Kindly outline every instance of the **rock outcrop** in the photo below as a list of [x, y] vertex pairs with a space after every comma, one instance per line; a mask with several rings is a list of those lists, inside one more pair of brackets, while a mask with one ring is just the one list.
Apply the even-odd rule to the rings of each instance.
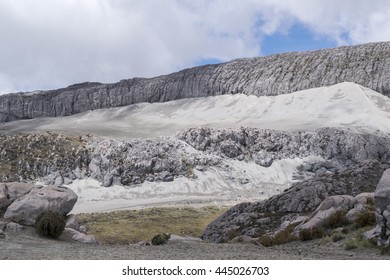
[[7, 202], [1, 211], [5, 209], [4, 220], [0, 218], [0, 238], [5, 238], [9, 235], [24, 233], [28, 235], [32, 234], [36, 219], [42, 213], [51, 211], [67, 216], [65, 228], [59, 239], [70, 242], [73, 241], [89, 244], [97, 244], [98, 242], [95, 237], [82, 231], [78, 220], [75, 215], [67, 215], [73, 208], [77, 200], [77, 195], [71, 190], [65, 187], [49, 186], [43, 187], [25, 183], [14, 182], [8, 183], [0, 183], [0, 191], [5, 190]]
[[383, 174], [379, 182], [374, 195], [376, 211], [377, 226], [378, 244], [381, 245], [389, 246], [390, 242], [390, 168], [383, 173]]
[[0, 96], [0, 122], [45, 117], [65, 116], [96, 109], [123, 106], [143, 102], [163, 102], [177, 99], [241, 93], [249, 95], [278, 95], [311, 88], [331, 85], [346, 81], [354, 82], [377, 91], [385, 95], [390, 96], [390, 42], [381, 42], [362, 45], [297, 53], [287, 53], [258, 58], [240, 59], [217, 65], [209, 65], [188, 69], [168, 75], [148, 79], [136, 78], [125, 80], [112, 84], [86, 83], [74, 85], [61, 89], [31, 94], [17, 93]]
[[348, 210], [353, 210], [355, 206], [360, 209], [361, 199], [359, 194], [367, 192], [374, 192], [383, 171], [390, 167], [388, 164], [382, 164], [376, 161], [371, 161], [352, 166], [337, 174], [324, 174], [299, 182], [293, 184], [291, 188], [280, 194], [274, 196], [266, 200], [252, 203], [243, 203], [232, 207], [213, 222], [208, 225], [205, 230], [202, 237], [205, 240], [216, 242], [223, 242], [231, 240], [233, 236], [246, 235], [254, 237], [275, 232], [283, 222], [292, 220], [296, 218], [300, 215], [307, 215], [315, 211], [326, 198], [341, 195], [356, 196], [350, 204]]
[[77, 200], [77, 196], [73, 191], [65, 187], [47, 186], [45, 187], [35, 187], [27, 194], [18, 199], [8, 206], [4, 216], [6, 218], [23, 225], [34, 225], [38, 216], [42, 213], [50, 211], [59, 213], [65, 216], [72, 210]]
[[[74, 137], [55, 134], [45, 134], [0, 136], [0, 159], [6, 168], [0, 169], [0, 181], [29, 180], [43, 180], [46, 184], [57, 185], [67, 184], [74, 180], [88, 177], [99, 180], [106, 188], [113, 184], [134, 185], [149, 181], [169, 182], [180, 176], [194, 178], [194, 170], [206, 170], [210, 167], [223, 168], [223, 160], [227, 159], [255, 163], [263, 167], [269, 167], [277, 160], [317, 156], [323, 159], [317, 162], [304, 164], [300, 171], [305, 178], [317, 176], [324, 174], [333, 175], [344, 172], [345, 169], [365, 161], [377, 161], [382, 164], [390, 161], [390, 141], [384, 134], [361, 134], [348, 129], [326, 128], [310, 131], [285, 132], [272, 130], [250, 128], [228, 129], [194, 128], [183, 131], [176, 136], [150, 140], [130, 139], [126, 140], [97, 138], [93, 137]], [[326, 180], [317, 184], [321, 185], [327, 184]], [[243, 178], [242, 184], [249, 183]], [[320, 186], [317, 191], [324, 192]]]

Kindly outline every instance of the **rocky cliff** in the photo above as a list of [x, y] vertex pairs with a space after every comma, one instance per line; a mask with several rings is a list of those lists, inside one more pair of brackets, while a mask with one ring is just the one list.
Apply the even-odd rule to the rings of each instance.
[[249, 95], [278, 95], [316, 87], [327, 86], [346, 81], [354, 82], [375, 90], [390, 97], [390, 42], [382, 42], [355, 46], [298, 53], [288, 53], [259, 58], [241, 59], [218, 65], [209, 65], [188, 69], [168, 75], [148, 79], [142, 78], [135, 78], [111, 84], [86, 83], [70, 86], [66, 88], [32, 94], [18, 93], [5, 95], [0, 97], [0, 122], [6, 122], [21, 119], [28, 119], [46, 116], [53, 117], [70, 115], [90, 110], [103, 108], [123, 106], [143, 102], [162, 102], [191, 97], [201, 97], [215, 95], [243, 93]]

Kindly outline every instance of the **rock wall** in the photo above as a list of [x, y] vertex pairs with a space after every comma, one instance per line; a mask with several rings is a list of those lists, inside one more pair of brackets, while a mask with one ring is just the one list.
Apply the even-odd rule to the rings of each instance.
[[88, 177], [96, 179], [107, 187], [113, 184], [133, 185], [148, 181], [172, 181], [179, 176], [194, 177], [194, 169], [212, 167], [223, 169], [223, 158], [246, 162], [251, 162], [267, 168], [278, 160], [288, 158], [302, 158], [310, 156], [319, 156], [322, 161], [301, 166], [301, 171], [307, 178], [325, 174], [337, 175], [345, 170], [365, 161], [390, 162], [390, 140], [381, 134], [366, 135], [343, 129], [327, 128], [302, 132], [284, 132], [264, 129], [244, 128], [237, 129], [221, 129], [199, 128], [185, 130], [174, 137], [140, 140], [135, 139], [119, 140], [88, 137], [67, 136], [50, 133], [7, 136], [0, 136], [0, 180], [6, 182], [15, 181], [44, 180], [46, 184], [60, 185], [69, 183], [73, 180]]
[[390, 42], [382, 42], [355, 46], [298, 53], [288, 53], [256, 58], [240, 59], [217, 65], [209, 65], [188, 69], [168, 75], [148, 79], [142, 78], [135, 78], [111, 84], [88, 83], [78, 84], [61, 89], [31, 94], [18, 93], [0, 96], [0, 122], [48, 116], [52, 117], [70, 115], [94, 109], [123, 106], [143, 102], [162, 102], [192, 97], [202, 97], [216, 95], [242, 93], [249, 95], [278, 95], [315, 87], [327, 86], [346, 81], [357, 83], [375, 90], [390, 97]]

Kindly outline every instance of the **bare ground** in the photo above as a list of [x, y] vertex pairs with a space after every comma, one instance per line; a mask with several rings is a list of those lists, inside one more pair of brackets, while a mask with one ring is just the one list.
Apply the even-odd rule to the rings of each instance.
[[32, 230], [18, 235], [9, 235], [5, 238], [0, 240], [0, 259], [17, 260], [27, 259], [48, 260], [119, 260], [182, 259], [238, 259], [249, 260], [258, 259], [269, 260], [274, 259], [278, 260], [303, 259], [324, 259], [341, 260], [360, 259], [369, 260], [374, 259], [381, 260], [390, 259], [390, 255], [382, 255], [378, 249], [373, 248], [369, 249], [363, 248], [352, 250], [345, 250], [341, 242], [334, 242], [323, 240], [324, 239], [304, 242], [296, 242], [270, 247], [264, 247], [251, 244], [221, 244], [191, 241], [193, 242], [180, 242], [172, 243], [160, 246], [143, 246], [135, 244], [125, 245], [92, 245], [61, 241], [38, 237]]

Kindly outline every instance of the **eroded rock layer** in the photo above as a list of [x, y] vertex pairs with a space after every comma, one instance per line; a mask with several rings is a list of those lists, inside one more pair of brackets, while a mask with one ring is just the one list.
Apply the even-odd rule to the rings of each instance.
[[162, 102], [187, 98], [240, 93], [259, 96], [284, 94], [306, 89], [331, 85], [346, 81], [354, 82], [377, 91], [385, 95], [390, 96], [390, 42], [382, 42], [355, 46], [298, 53], [288, 53], [256, 58], [234, 60], [230, 62], [216, 65], [209, 65], [188, 69], [168, 75], [148, 79], [142, 78], [135, 78], [111, 84], [89, 83], [78, 84], [61, 89], [31, 94], [18, 93], [0, 96], [0, 122], [6, 122], [14, 120], [47, 117], [65, 116], [96, 109], [122, 106], [144, 102]]

